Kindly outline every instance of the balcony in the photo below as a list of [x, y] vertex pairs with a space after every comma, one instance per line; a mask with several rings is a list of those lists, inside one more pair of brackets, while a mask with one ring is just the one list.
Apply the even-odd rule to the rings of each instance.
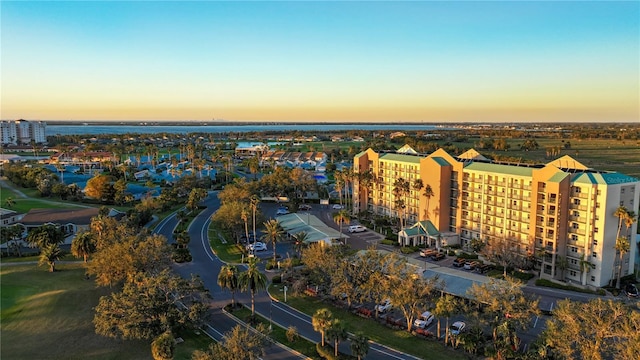
[[570, 234], [574, 234], [583, 235], [583, 237], [586, 233], [586, 231], [582, 229], [579, 229], [569, 228], [568, 233]]

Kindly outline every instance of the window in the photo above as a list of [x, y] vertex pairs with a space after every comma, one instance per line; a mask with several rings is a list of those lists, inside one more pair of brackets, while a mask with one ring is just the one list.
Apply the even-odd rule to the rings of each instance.
[[596, 226], [594, 229], [594, 233], [598, 233], [599, 230]]
[[571, 245], [570, 250], [572, 253], [577, 253], [578, 251], [577, 247], [572, 246]]
[[573, 202], [574, 205], [580, 205], [580, 199], [574, 199]]
[[576, 234], [572, 234], [571, 236], [571, 240], [573, 241], [577, 241], [578, 240], [578, 236]]
[[570, 276], [575, 277], [577, 275], [576, 271], [571, 270], [570, 272]]
[[593, 258], [597, 258], [597, 252], [593, 252], [592, 255]]
[[595, 282], [595, 276], [591, 276], [591, 281], [594, 282]]
[[593, 240], [593, 245], [596, 246], [598, 245], [598, 240], [596, 239]]

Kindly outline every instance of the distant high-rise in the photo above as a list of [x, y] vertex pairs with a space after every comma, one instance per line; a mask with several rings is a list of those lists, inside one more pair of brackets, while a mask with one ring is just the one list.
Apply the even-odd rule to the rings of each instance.
[[32, 122], [20, 119], [15, 121], [0, 121], [0, 139], [2, 145], [25, 145], [30, 144], [33, 142], [40, 144], [46, 142], [46, 122], [39, 121], [35, 122]]

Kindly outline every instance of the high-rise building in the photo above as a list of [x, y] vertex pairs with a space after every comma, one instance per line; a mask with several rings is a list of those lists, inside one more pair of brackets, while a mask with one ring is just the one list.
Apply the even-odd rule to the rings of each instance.
[[0, 121], [0, 137], [2, 145], [24, 145], [31, 144], [33, 142], [40, 144], [46, 142], [46, 122], [39, 121], [35, 122], [32, 122], [20, 119], [15, 121]]
[[[440, 149], [428, 155], [420, 155], [406, 146], [399, 152], [376, 152], [370, 149], [354, 156], [354, 173], [357, 174], [353, 194], [355, 212], [367, 210], [378, 215], [407, 218], [407, 227], [418, 221], [428, 220], [441, 232], [456, 232], [463, 246], [470, 246], [473, 239], [488, 243], [495, 241], [506, 242], [511, 250], [525, 257], [538, 257], [542, 277], [575, 282], [598, 287], [606, 285], [616, 277], [620, 263], [622, 276], [633, 273], [636, 248], [634, 239], [637, 229], [637, 222], [627, 222], [616, 214], [618, 209], [623, 207], [629, 211], [637, 211], [640, 200], [640, 180], [618, 173], [590, 169], [569, 156], [565, 156], [545, 164], [534, 165], [492, 162], [472, 149], [459, 156], [453, 156]], [[616, 247], [617, 237], [626, 237], [630, 245], [621, 260]], [[418, 241], [431, 241], [427, 237]]]

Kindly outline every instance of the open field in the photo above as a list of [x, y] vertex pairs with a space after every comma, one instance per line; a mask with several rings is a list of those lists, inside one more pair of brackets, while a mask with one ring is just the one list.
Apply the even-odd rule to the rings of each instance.
[[[93, 310], [101, 296], [108, 294], [110, 290], [106, 288], [96, 288], [95, 283], [84, 278], [85, 271], [81, 263], [57, 265], [59, 270], [54, 273], [47, 272], [45, 268], [34, 265], [5, 265], [0, 268], [2, 321], [0, 328], [2, 332], [0, 358], [7, 359], [131, 359], [152, 359], [150, 351], [150, 341], [116, 340], [96, 335], [92, 324]], [[207, 348], [208, 338], [191, 334], [180, 334], [186, 342], [177, 346], [177, 359], [190, 359], [191, 353], [195, 348]]]
[[222, 242], [222, 238], [219, 234], [225, 235], [223, 231], [216, 228], [212, 223], [208, 230], [208, 236], [211, 247], [217, 257], [221, 260], [228, 263], [238, 263], [242, 262], [242, 256], [243, 254], [241, 246], [234, 243], [230, 235], [225, 237], [226, 244]]

